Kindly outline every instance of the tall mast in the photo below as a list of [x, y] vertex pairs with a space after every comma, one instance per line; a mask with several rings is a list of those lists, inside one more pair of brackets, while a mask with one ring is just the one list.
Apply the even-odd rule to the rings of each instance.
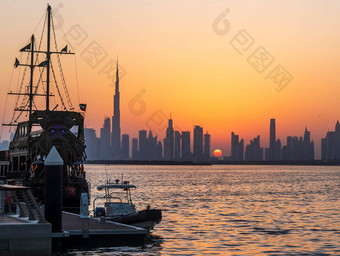
[[32, 110], [33, 98], [33, 82], [34, 64], [34, 43], [35, 39], [33, 34], [31, 37], [31, 57], [30, 74], [30, 79], [29, 96], [29, 122], [31, 119]]
[[46, 90], [46, 110], [49, 110], [49, 97], [50, 75], [50, 53], [51, 55], [50, 48], [50, 37], [51, 19], [51, 7], [52, 6], [48, 5], [47, 10], [48, 17], [46, 18], [48, 19], [47, 26], [47, 50], [46, 54], [47, 60], [47, 71]]
[[[14, 66], [16, 68], [19, 66], [29, 67], [31, 72], [30, 73], [29, 91], [21, 92], [10, 92], [7, 94], [12, 95], [25, 96], [29, 96], [28, 104], [28, 108], [26, 110], [26, 104], [24, 108], [15, 108], [14, 111], [29, 111], [29, 118], [28, 122], [30, 122], [29, 127], [31, 127], [32, 123], [31, 117], [33, 110], [33, 101], [35, 96], [41, 96], [46, 97], [46, 110], [48, 111], [50, 106], [49, 101], [49, 97], [55, 95], [50, 94], [50, 80], [51, 58], [51, 54], [75, 54], [67, 51], [67, 45], [60, 51], [51, 51], [50, 47], [51, 35], [51, 26], [52, 18], [51, 7], [48, 3], [47, 10], [47, 50], [45, 51], [38, 49], [34, 49], [35, 39], [34, 35], [31, 36], [31, 40], [30, 44], [20, 49], [20, 53], [21, 52], [31, 53], [31, 61], [29, 64], [25, 63], [26, 64], [21, 64], [17, 58], [16, 58]], [[46, 92], [42, 93], [35, 93], [33, 90], [33, 81], [34, 83], [33, 76], [35, 67], [42, 67], [47, 69], [46, 76]], [[46, 59], [38, 65], [34, 63], [34, 53], [42, 53], [46, 54]], [[7, 126], [16, 126], [12, 123], [7, 124], [1, 124]]]

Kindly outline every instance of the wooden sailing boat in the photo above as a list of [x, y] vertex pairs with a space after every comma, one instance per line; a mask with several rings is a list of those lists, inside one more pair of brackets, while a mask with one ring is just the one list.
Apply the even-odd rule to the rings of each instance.
[[[60, 55], [66, 55], [75, 54], [67, 51], [67, 46], [60, 51], [57, 48], [53, 19], [50, 5], [48, 4], [43, 31], [46, 31], [46, 50], [40, 49], [42, 44], [43, 37], [42, 33], [38, 49], [35, 46], [35, 35], [31, 36], [30, 43], [21, 49], [20, 52], [29, 54], [31, 60], [27, 63], [22, 63], [16, 58], [14, 68], [22, 67], [30, 70], [30, 82], [26, 89], [15, 93], [11, 92], [8, 94], [17, 96], [16, 106], [21, 97], [24, 104], [20, 107], [17, 106], [14, 110], [18, 115], [14, 114], [10, 123], [4, 125], [12, 126], [16, 127], [14, 138], [10, 143], [9, 150], [5, 153], [9, 166], [5, 168], [1, 178], [5, 181], [30, 186], [34, 195], [39, 201], [43, 203], [44, 195], [44, 159], [54, 145], [64, 161], [64, 165], [63, 184], [64, 188], [63, 195], [63, 209], [68, 211], [79, 212], [80, 202], [80, 196], [82, 192], [88, 192], [88, 184], [85, 178], [83, 163], [86, 158], [84, 138], [84, 118], [83, 113], [74, 111], [66, 85], [60, 62]], [[52, 63], [51, 56], [56, 54], [68, 107], [65, 103], [58, 85]], [[51, 73], [63, 108], [60, 112], [56, 110], [58, 105], [51, 109], [50, 98], [55, 96], [51, 94]], [[39, 109], [35, 103], [35, 97], [44, 97], [46, 100], [43, 108]], [[18, 121], [23, 112], [28, 112], [28, 119], [24, 121]], [[55, 44], [55, 49], [51, 51], [51, 33], [52, 31]], [[39, 75], [37, 81], [33, 81], [38, 70]], [[44, 87], [42, 93], [38, 93], [40, 87]], [[42, 55], [44, 61], [38, 59]], [[47, 81], [41, 81], [44, 76]], [[20, 88], [25, 87], [21, 84]]]

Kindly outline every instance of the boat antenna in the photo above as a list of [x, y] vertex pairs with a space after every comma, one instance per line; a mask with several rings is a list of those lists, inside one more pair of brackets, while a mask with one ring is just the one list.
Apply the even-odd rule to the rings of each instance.
[[106, 165], [105, 165], [106, 179], [107, 186], [109, 184], [108, 175]]

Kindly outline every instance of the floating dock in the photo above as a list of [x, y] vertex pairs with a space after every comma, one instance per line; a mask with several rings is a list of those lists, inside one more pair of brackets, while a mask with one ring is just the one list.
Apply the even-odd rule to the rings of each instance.
[[[67, 212], [62, 212], [62, 232], [52, 232], [52, 225], [46, 221], [42, 213], [38, 207], [28, 187], [9, 185], [0, 185], [0, 256], [15, 255], [21, 256], [32, 255], [51, 255], [53, 251], [60, 251], [78, 248], [93, 248], [109, 246], [140, 245], [144, 244], [148, 234], [148, 230], [138, 227], [108, 221], [104, 221], [99, 218], [81, 218], [80, 215]], [[9, 195], [12, 197], [11, 202], [9, 202]]]
[[[0, 251], [0, 255], [4, 256], [11, 255], [11, 256], [16, 255], [24, 256], [29, 255], [51, 255], [52, 243], [51, 245], [52, 228], [51, 224], [46, 221], [40, 211], [28, 187], [9, 185], [0, 185]], [[24, 204], [19, 203], [19, 198], [25, 202]], [[18, 209], [19, 214], [16, 214]]]
[[140, 245], [144, 243], [149, 230], [133, 226], [108, 221], [104, 222], [97, 218], [80, 218], [80, 215], [66, 212], [63, 212], [62, 217], [62, 225], [63, 233], [52, 233], [53, 248], [56, 249], [61, 248], [61, 249], [84, 248], [93, 248], [107, 246]]

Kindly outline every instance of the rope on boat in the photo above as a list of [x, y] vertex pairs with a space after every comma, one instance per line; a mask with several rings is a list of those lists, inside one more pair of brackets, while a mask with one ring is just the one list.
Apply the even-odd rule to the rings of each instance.
[[51, 69], [55, 83], [58, 94], [62, 104], [65, 110], [67, 109], [63, 99], [60, 91], [59, 88], [56, 78], [54, 70], [52, 63], [51, 61]]
[[[74, 109], [72, 103], [69, 93], [67, 89], [65, 78], [63, 72], [60, 57], [58, 53], [57, 56], [57, 57], [59, 69], [61, 76], [62, 82], [64, 89], [64, 90], [69, 107], [72, 111]], [[52, 15], [52, 28], [53, 34], [55, 45], [55, 50], [58, 52], [57, 42], [55, 33], [53, 17], [53, 13]]]
[[76, 55], [74, 55], [75, 68], [76, 82], [77, 88], [78, 102], [78, 106], [80, 103], [80, 99], [79, 86], [78, 77], [77, 64], [76, 59]]

